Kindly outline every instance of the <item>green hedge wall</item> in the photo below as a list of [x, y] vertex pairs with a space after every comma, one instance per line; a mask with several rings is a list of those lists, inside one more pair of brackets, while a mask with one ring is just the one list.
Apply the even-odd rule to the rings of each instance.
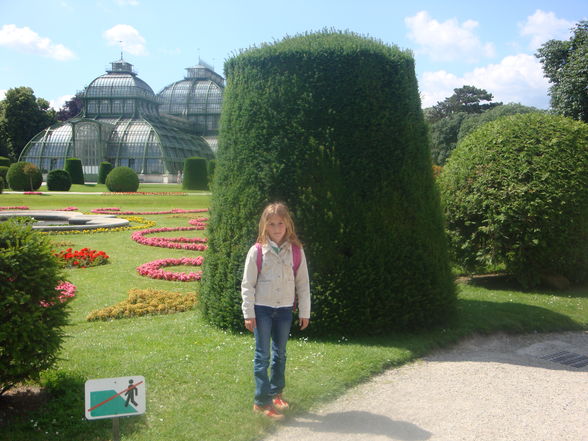
[[72, 184], [79, 184], [84, 185], [85, 183], [84, 175], [81, 160], [77, 158], [68, 158], [65, 162], [65, 170], [70, 174], [71, 178]]
[[109, 162], [105, 161], [100, 163], [98, 177], [98, 184], [105, 184], [108, 173], [113, 169], [113, 165]]
[[205, 158], [197, 157], [185, 158], [182, 182], [182, 188], [190, 190], [208, 190], [208, 170], [207, 161]]
[[502, 265], [525, 286], [537, 285], [544, 277], [563, 276], [573, 282], [581, 282], [588, 279], [588, 125], [562, 117], [544, 114], [531, 113], [503, 118], [482, 126], [464, 138], [458, 145], [440, 176], [439, 183], [442, 192], [453, 253], [457, 262], [469, 271], [484, 271], [490, 266]]
[[449, 269], [439, 198], [433, 180], [427, 137], [414, 70], [414, 61], [410, 53], [348, 32], [327, 31], [284, 39], [277, 43], [244, 51], [225, 63], [226, 85], [211, 207], [209, 245], [201, 294], [204, 315], [217, 326], [244, 329], [240, 306], [240, 285], [246, 252], [256, 239], [258, 218], [267, 201], [282, 200], [290, 206], [309, 261], [313, 307], [311, 332], [326, 334], [375, 334], [401, 329], [429, 327], [447, 320], [455, 309], [455, 290]]
[[10, 159], [6, 157], [0, 156], [0, 166], [10, 167], [11, 163]]

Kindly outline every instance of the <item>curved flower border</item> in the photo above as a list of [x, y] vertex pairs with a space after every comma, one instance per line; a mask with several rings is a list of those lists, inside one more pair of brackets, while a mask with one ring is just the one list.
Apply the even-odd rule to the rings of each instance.
[[163, 227], [161, 228], [157, 228], [138, 231], [133, 233], [131, 236], [133, 240], [143, 245], [175, 249], [181, 249], [199, 251], [203, 251], [207, 249], [207, 245], [202, 245], [207, 242], [207, 238], [202, 238], [196, 237], [192, 238], [184, 237], [159, 237], [151, 238], [145, 237], [145, 235], [163, 232], [199, 230], [203, 228], [197, 227], [179, 227], [173, 228]]
[[90, 211], [93, 213], [100, 214], [127, 215], [155, 215], [166, 214], [189, 213], [200, 213], [207, 212], [209, 209], [197, 209], [189, 210], [179, 209], [175, 209], [163, 211], [120, 211], [120, 208], [116, 207], [112, 207], [108, 208], [98, 208]]
[[202, 275], [202, 271], [192, 272], [187, 273], [166, 271], [161, 269], [162, 267], [171, 266], [178, 266], [182, 265], [193, 266], [201, 266], [204, 260], [202, 256], [199, 256], [195, 258], [171, 258], [156, 260], [143, 264], [136, 268], [137, 272], [141, 275], [155, 279], [161, 279], [171, 281], [183, 281], [181, 282], [197, 281], [201, 280]]

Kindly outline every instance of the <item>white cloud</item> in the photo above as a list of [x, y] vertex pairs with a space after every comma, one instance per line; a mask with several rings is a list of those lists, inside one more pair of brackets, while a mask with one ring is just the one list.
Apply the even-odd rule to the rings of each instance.
[[48, 38], [39, 36], [37, 33], [28, 27], [24, 27], [20, 28], [13, 24], [5, 24], [0, 29], [0, 46], [4, 46], [18, 51], [37, 54], [45, 57], [52, 58], [59, 61], [63, 61], [75, 58], [74, 53], [62, 44], [55, 44]]
[[553, 12], [547, 12], [540, 10], [536, 10], [534, 14], [528, 17], [524, 23], [519, 23], [520, 34], [523, 36], [528, 36], [532, 38], [529, 44], [530, 49], [534, 50], [540, 47], [542, 44], [551, 39], [565, 39], [569, 38], [570, 30], [575, 23], [566, 20], [557, 18]]
[[70, 100], [75, 96], [73, 95], [64, 95], [62, 96], [57, 98], [50, 101], [50, 107], [51, 107], [57, 111], [62, 108], [65, 103]]
[[109, 45], [114, 46], [122, 45], [122, 49], [133, 55], [140, 56], [149, 54], [148, 53], [145, 46], [146, 40], [134, 27], [124, 24], [118, 24], [104, 32], [103, 36]]
[[405, 18], [405, 23], [410, 30], [408, 37], [420, 46], [417, 52], [425, 53], [433, 59], [439, 61], [449, 61], [459, 59], [474, 62], [481, 57], [495, 57], [495, 49], [493, 43], [482, 43], [474, 32], [479, 23], [473, 20], [467, 20], [460, 24], [455, 18], [440, 22], [430, 17], [427, 11], [420, 11], [415, 16]]
[[484, 89], [493, 94], [493, 101], [507, 103], [514, 102], [546, 109], [549, 103], [548, 94], [549, 82], [544, 78], [541, 65], [535, 57], [527, 54], [519, 54], [503, 58], [500, 63], [487, 65], [466, 73], [460, 77], [442, 70], [435, 72], [425, 72], [419, 82], [423, 108], [432, 106], [453, 94], [453, 89], [468, 85]]
[[3, 100], [5, 97], [7, 90], [3, 89], [1, 90], [0, 91], [0, 100]]

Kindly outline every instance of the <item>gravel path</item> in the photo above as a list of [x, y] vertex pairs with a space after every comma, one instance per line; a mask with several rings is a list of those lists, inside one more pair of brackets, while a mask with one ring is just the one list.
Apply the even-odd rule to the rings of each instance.
[[[501, 335], [471, 338], [448, 350], [439, 351], [412, 364], [389, 370], [367, 383], [360, 385], [335, 401], [313, 411], [288, 420], [263, 441], [368, 441], [391, 440], [414, 441], [588, 441], [588, 332], [513, 336]], [[572, 365], [561, 364], [566, 361]]]

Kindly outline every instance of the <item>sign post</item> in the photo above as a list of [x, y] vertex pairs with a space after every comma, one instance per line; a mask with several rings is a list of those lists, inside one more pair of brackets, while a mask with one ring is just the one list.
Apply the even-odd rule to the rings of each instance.
[[146, 410], [146, 385], [144, 377], [140, 376], [123, 377], [91, 380], [86, 381], [85, 386], [85, 415], [88, 420], [111, 418], [113, 419], [113, 440], [119, 441], [119, 426], [117, 418], [125, 416], [134, 416], [144, 414]]

